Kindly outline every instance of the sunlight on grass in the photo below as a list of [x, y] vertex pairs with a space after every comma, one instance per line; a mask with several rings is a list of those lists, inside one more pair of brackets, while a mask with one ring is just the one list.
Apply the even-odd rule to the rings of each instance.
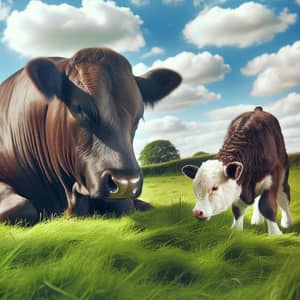
[[298, 235], [300, 231], [300, 169], [292, 169], [290, 179], [292, 194], [292, 202], [291, 209], [295, 223], [282, 237], [267, 237], [265, 225], [255, 226], [250, 225], [251, 210], [246, 214], [245, 232], [233, 232], [230, 228], [232, 216], [230, 211], [213, 218], [208, 222], [201, 222], [192, 217], [191, 211], [194, 204], [194, 197], [191, 185], [191, 181], [182, 176], [151, 177], [145, 178], [144, 192], [141, 198], [152, 203], [157, 208], [145, 213], [137, 212], [128, 217], [116, 218], [95, 217], [86, 219], [69, 219], [59, 218], [44, 222], [31, 228], [0, 225], [1, 246], [0, 251], [0, 299], [251, 299], [298, 299], [300, 295], [299, 285], [300, 275], [300, 239]]

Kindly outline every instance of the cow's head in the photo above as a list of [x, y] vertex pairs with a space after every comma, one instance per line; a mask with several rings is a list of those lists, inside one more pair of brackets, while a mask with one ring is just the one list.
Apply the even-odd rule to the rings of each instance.
[[187, 165], [182, 168], [183, 174], [193, 180], [193, 187], [196, 198], [196, 204], [193, 209], [193, 213], [196, 217], [206, 219], [208, 220], [212, 216], [220, 213], [226, 210], [234, 201], [238, 199], [241, 193], [241, 187], [237, 182], [242, 174], [243, 170], [243, 165], [239, 162], [232, 162], [224, 166], [222, 162], [218, 160], [208, 160], [199, 167], [191, 165]]
[[153, 105], [167, 95], [181, 83], [181, 76], [172, 70], [164, 69], [155, 69], [141, 76], [134, 76], [129, 62], [121, 55], [111, 50], [104, 48], [88, 48], [78, 51], [72, 58], [57, 61], [44, 58], [34, 59], [27, 64], [26, 70], [35, 85], [41, 93], [49, 99], [55, 97], [62, 101], [68, 107], [69, 117], [73, 119], [77, 129], [73, 132], [80, 177], [76, 185], [77, 192], [89, 194], [92, 198], [131, 198], [136, 197], [141, 193], [142, 183], [142, 175], [133, 151], [133, 140], [138, 124], [144, 113], [144, 105]]

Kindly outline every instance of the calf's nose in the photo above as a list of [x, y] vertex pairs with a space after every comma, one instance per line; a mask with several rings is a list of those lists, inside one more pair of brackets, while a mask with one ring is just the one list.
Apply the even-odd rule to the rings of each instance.
[[204, 218], [204, 212], [201, 210], [193, 210], [193, 215], [199, 218]]
[[141, 193], [142, 189], [143, 178], [140, 172], [138, 174], [129, 176], [123, 175], [118, 175], [113, 172], [107, 169], [102, 175], [102, 185], [106, 192], [107, 198], [115, 199], [134, 198], [138, 197]]

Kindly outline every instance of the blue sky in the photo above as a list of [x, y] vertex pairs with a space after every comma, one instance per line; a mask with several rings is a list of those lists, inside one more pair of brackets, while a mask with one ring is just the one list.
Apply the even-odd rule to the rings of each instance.
[[256, 105], [260, 105], [277, 116], [281, 123], [287, 146], [288, 152], [300, 151], [300, 50], [299, 25], [300, 0], [249, 1], [203, 0], [140, 0], [104, 1], [100, 0], [50, 1], [21, 1], [6, 0], [0, 2], [0, 82], [24, 65], [31, 57], [53, 55], [70, 56], [78, 49], [89, 46], [108, 46], [120, 52], [128, 58], [136, 74], [140, 74], [152, 68], [161, 66], [175, 69], [183, 75], [183, 84], [172, 94], [153, 109], [146, 110], [145, 121], [141, 121], [134, 144], [137, 155], [144, 145], [153, 140], [162, 138], [171, 140], [179, 150], [183, 157], [189, 156], [198, 151], [217, 152], [222, 144], [226, 129], [231, 119], [243, 111], [252, 110]]

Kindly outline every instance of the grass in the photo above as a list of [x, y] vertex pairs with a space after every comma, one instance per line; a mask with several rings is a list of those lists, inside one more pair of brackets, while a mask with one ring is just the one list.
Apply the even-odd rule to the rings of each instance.
[[191, 215], [194, 199], [190, 181], [182, 176], [149, 177], [145, 179], [143, 198], [156, 206], [154, 210], [144, 213], [138, 213], [118, 219], [114, 218], [97, 217], [86, 219], [73, 218], [68, 220], [60, 218], [39, 224], [31, 228], [0, 225], [0, 299], [146, 299], [253, 299], [292, 300], [300, 298], [300, 202], [300, 168], [294, 168], [291, 172], [292, 203], [291, 208], [295, 223], [282, 237], [267, 237], [265, 225], [251, 226], [249, 221], [251, 210], [246, 214], [245, 232], [234, 232], [230, 230], [232, 219], [230, 211], [215, 217], [208, 222], [195, 220]]

